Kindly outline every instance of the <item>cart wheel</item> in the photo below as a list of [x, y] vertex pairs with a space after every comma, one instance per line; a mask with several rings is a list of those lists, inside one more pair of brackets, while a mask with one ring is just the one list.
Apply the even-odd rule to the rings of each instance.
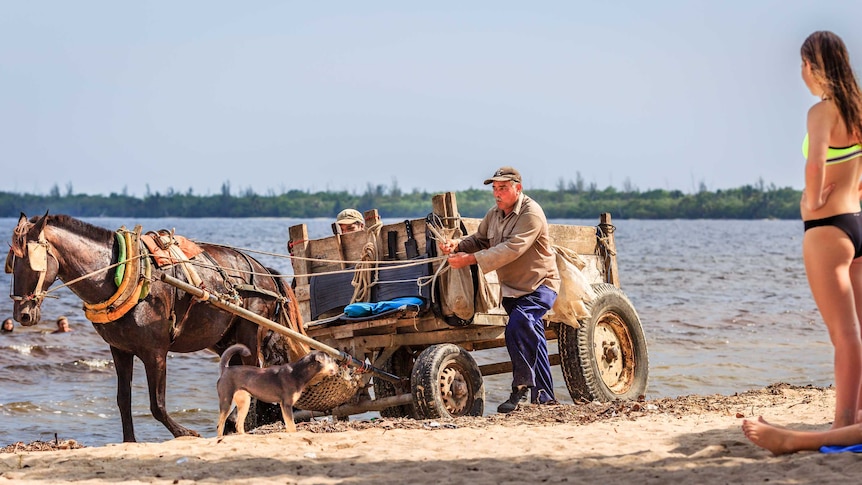
[[[398, 376], [406, 376], [410, 375], [414, 363], [414, 359], [410, 352], [404, 347], [399, 347], [393, 354], [381, 367], [382, 370]], [[397, 392], [394, 384], [382, 379], [374, 378], [374, 392], [376, 398], [395, 396]], [[414, 413], [412, 404], [405, 404], [407, 405], [396, 406], [384, 409], [380, 411], [380, 415], [384, 417], [413, 417]]]
[[465, 349], [453, 344], [437, 344], [427, 348], [418, 356], [411, 375], [411, 387], [417, 419], [446, 418], [460, 416], [481, 416], [484, 411], [485, 391], [481, 373], [473, 357]]
[[646, 342], [640, 320], [632, 304], [621, 290], [610, 284], [600, 283], [592, 286], [598, 297], [587, 304], [591, 314], [589, 319], [580, 322], [581, 328], [577, 329], [565, 324], [559, 324], [558, 341], [562, 372], [572, 399], [576, 402], [599, 400], [605, 402], [617, 399], [634, 400], [645, 394], [648, 378], [648, 355]]

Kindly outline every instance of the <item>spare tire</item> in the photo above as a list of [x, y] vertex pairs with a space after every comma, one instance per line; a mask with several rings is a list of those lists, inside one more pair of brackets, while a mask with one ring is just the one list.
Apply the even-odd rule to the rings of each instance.
[[580, 329], [566, 324], [559, 324], [558, 341], [562, 372], [572, 399], [577, 402], [624, 400], [636, 400], [645, 395], [648, 379], [648, 355], [646, 341], [640, 320], [634, 306], [620, 289], [610, 284], [600, 283], [592, 286], [598, 296], [586, 305], [592, 317], [579, 322]]

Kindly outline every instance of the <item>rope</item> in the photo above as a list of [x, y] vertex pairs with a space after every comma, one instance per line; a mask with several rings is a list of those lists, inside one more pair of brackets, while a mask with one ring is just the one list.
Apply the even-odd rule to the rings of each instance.
[[595, 252], [601, 264], [600, 270], [603, 276], [609, 279], [609, 275], [606, 275], [605, 269], [609, 267], [610, 263], [612, 257], [616, 256], [616, 252], [610, 246], [610, 236], [615, 232], [615, 226], [608, 224], [600, 224], [596, 226], [597, 230], [597, 239], [598, 243]]
[[[205, 241], [191, 240], [198, 244], [203, 244], [231, 249], [245, 252], [265, 255], [287, 259], [292, 259], [304, 261], [350, 265], [355, 265], [364, 262], [364, 260], [352, 260], [330, 259], [308, 257], [296, 256], [288, 254], [270, 252], [248, 248], [232, 246], [219, 243], [214, 243]], [[385, 265], [396, 265], [403, 264], [403, 261], [390, 261], [377, 259], [375, 263]], [[323, 273], [314, 273], [318, 275]]]
[[[379, 221], [365, 229], [369, 239], [363, 249], [361, 261], [354, 266], [354, 276], [351, 283], [354, 288], [354, 292], [350, 302], [366, 301], [370, 301], [373, 281], [377, 279], [377, 261], [379, 257], [376, 245], [376, 241], [383, 226], [382, 222]], [[371, 271], [374, 271], [374, 278], [372, 279]]]
[[[109, 270], [118, 266], [144, 257], [148, 257], [148, 254], [141, 254], [141, 255], [123, 260], [118, 262], [96, 270], [69, 281], [53, 287], [45, 291], [46, 294], [74, 284], [84, 279], [86, 279], [99, 273]], [[150, 281], [154, 281], [154, 278], [149, 278]]]
[[376, 266], [374, 263], [376, 259], [376, 246], [372, 243], [368, 243], [363, 249], [363, 262], [358, 264], [355, 269], [355, 273], [351, 283], [354, 288], [354, 292], [350, 302], [370, 301], [372, 284], [371, 271], [375, 271], [374, 279], [376, 280]]
[[[422, 277], [417, 283], [421, 286], [432, 284], [436, 277], [444, 268], [448, 268], [446, 256], [440, 256], [413, 261], [409, 260], [391, 261], [380, 260], [376, 252], [376, 246], [373, 242], [384, 224], [376, 223], [365, 230], [375, 236], [366, 246], [363, 250], [363, 256], [361, 260], [339, 260], [320, 258], [308, 258], [227, 245], [223, 244], [198, 241], [193, 242], [246, 252], [290, 259], [295, 259], [325, 263], [355, 265], [355, 268], [304, 274], [277, 274], [258, 272], [236, 268], [229, 268], [192, 259], [183, 262], [197, 267], [215, 270], [229, 269], [230, 271], [247, 275], [285, 277], [306, 277], [335, 274], [352, 273], [358, 276], [354, 278], [356, 288], [353, 301], [365, 301], [355, 299], [370, 290], [372, 280], [370, 273], [378, 271], [377, 266], [384, 265], [389, 269], [398, 269], [438, 262], [442, 263], [436, 274], [430, 277]], [[53, 287], [45, 291], [46, 295], [62, 288], [70, 286], [80, 281], [138, 259], [150, 256], [146, 254], [142, 254], [95, 270], [69, 281]], [[435, 240], [439, 234], [435, 229], [431, 231]], [[157, 277], [151, 277], [147, 279], [152, 282], [157, 281]], [[173, 264], [181, 261], [171, 258]]]

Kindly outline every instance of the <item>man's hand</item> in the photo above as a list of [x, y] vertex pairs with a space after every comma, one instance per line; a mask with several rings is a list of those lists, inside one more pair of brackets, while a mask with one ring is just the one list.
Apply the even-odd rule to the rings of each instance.
[[458, 269], [472, 265], [477, 263], [475, 255], [468, 253], [458, 252], [460, 253], [451, 254], [447, 260], [450, 266], [454, 269]]
[[457, 252], [459, 242], [451, 239], [446, 239], [442, 241], [438, 241], [438, 247], [444, 255], [448, 255]]

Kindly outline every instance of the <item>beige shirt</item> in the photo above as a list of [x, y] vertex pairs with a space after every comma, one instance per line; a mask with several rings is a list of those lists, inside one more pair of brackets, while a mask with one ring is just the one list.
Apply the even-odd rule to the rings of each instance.
[[474, 253], [479, 267], [485, 273], [496, 270], [502, 289], [502, 297], [518, 297], [531, 293], [543, 284], [555, 292], [559, 291], [560, 281], [554, 253], [551, 247], [548, 224], [542, 208], [533, 200], [522, 193], [515, 205], [512, 212], [507, 216], [496, 206], [489, 210], [481, 222], [476, 233], [462, 239], [459, 243], [458, 250], [469, 253]]

